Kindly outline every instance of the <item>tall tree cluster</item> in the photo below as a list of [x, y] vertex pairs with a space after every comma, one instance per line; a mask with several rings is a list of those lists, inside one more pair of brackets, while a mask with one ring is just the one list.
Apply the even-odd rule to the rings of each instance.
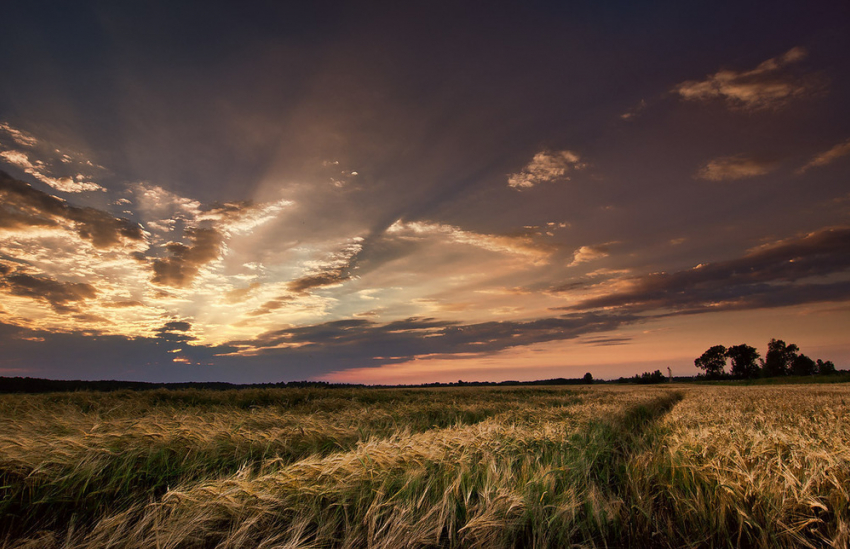
[[[696, 367], [704, 371], [704, 376], [709, 379], [721, 379], [726, 378], [745, 379], [791, 375], [802, 376], [836, 374], [836, 368], [831, 361], [814, 360], [802, 353], [796, 344], [786, 344], [783, 340], [771, 339], [763, 361], [756, 349], [746, 344], [737, 345], [727, 348], [722, 345], [712, 346], [694, 361]], [[731, 362], [731, 370], [727, 373], [727, 360]]]

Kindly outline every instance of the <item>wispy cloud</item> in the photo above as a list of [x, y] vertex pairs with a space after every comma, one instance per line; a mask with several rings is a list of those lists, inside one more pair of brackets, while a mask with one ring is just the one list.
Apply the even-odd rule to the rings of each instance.
[[533, 159], [519, 172], [510, 174], [508, 180], [509, 187], [520, 190], [531, 188], [542, 183], [570, 179], [568, 173], [573, 170], [579, 170], [585, 167], [577, 153], [567, 150], [560, 151], [542, 151], [534, 155]]
[[180, 224], [190, 227], [208, 226], [213, 227], [225, 236], [249, 233], [256, 228], [276, 218], [282, 210], [293, 205], [293, 201], [282, 199], [273, 202], [256, 204], [250, 201], [244, 201], [220, 203], [205, 207], [199, 201], [178, 195], [159, 186], [146, 183], [134, 183], [127, 193], [133, 199], [123, 198], [116, 202], [134, 209], [144, 218], [146, 227], [158, 233], [170, 233]]
[[92, 179], [91, 171], [101, 168], [75, 154], [65, 154], [60, 150], [28, 133], [3, 122], [0, 126], [0, 160], [17, 167], [41, 182], [61, 192], [70, 193], [77, 193], [106, 190]]
[[163, 220], [186, 219], [194, 220], [199, 215], [201, 208], [201, 203], [196, 200], [178, 195], [159, 186], [143, 182], [132, 184], [129, 191], [134, 200], [125, 203], [129, 205], [134, 202], [137, 209], [146, 219], [159, 221]]
[[350, 169], [344, 169], [338, 160], [326, 160], [322, 162], [322, 166], [327, 174], [330, 182], [336, 189], [350, 189], [357, 186], [351, 184], [357, 180], [360, 173]]
[[565, 314], [564, 315], [523, 322], [513, 321], [488, 322], [472, 324], [446, 321], [433, 318], [411, 318], [385, 323], [362, 319], [339, 320], [314, 325], [270, 331], [252, 339], [232, 342], [237, 354], [250, 355], [285, 352], [311, 353], [317, 348], [329, 352], [346, 349], [362, 353], [363, 358], [374, 359], [378, 364], [406, 360], [419, 356], [432, 356], [436, 354], [455, 355], [461, 353], [491, 353], [510, 348], [550, 341], [573, 339], [582, 335], [610, 331], [638, 319], [632, 316], [598, 313]]
[[812, 168], [824, 166], [831, 163], [844, 156], [850, 154], [850, 139], [838, 144], [826, 151], [815, 156], [806, 164], [797, 171], [798, 174], [801, 174]]
[[613, 245], [618, 243], [616, 242], [609, 242], [604, 244], [580, 246], [574, 253], [573, 260], [569, 265], [570, 267], [574, 266], [606, 257], [608, 257], [610, 248]]
[[809, 76], [796, 76], [786, 69], [803, 60], [807, 54], [806, 49], [795, 47], [784, 54], [764, 61], [755, 68], [747, 71], [724, 69], [707, 76], [705, 80], [691, 80], [680, 83], [673, 88], [673, 92], [688, 101], [705, 101], [719, 99], [727, 103], [730, 107], [755, 110], [779, 107], [793, 99], [807, 94], [815, 86], [815, 79]]
[[734, 180], [764, 175], [774, 170], [778, 166], [776, 162], [757, 159], [743, 155], [718, 158], [710, 161], [700, 168], [696, 175], [699, 178], [713, 181]]
[[[149, 253], [155, 255], [165, 252], [165, 257], [156, 257], [152, 263], [153, 274], [151, 279], [154, 284], [180, 289], [189, 288], [195, 281], [204, 266], [223, 257], [228, 239], [236, 235], [248, 234], [258, 227], [276, 218], [284, 208], [293, 205], [291, 201], [283, 199], [268, 203], [255, 204], [249, 201], [231, 202], [204, 207], [199, 201], [180, 196], [159, 186], [136, 182], [130, 189], [129, 194], [133, 199], [122, 199], [124, 206], [136, 208], [142, 216], [155, 218], [145, 222], [146, 227], [155, 232], [154, 245]], [[182, 237], [178, 240], [169, 240], [180, 234], [179, 227], [182, 227]]]
[[620, 118], [625, 121], [632, 121], [636, 118], [645, 110], [647, 106], [647, 102], [642, 99], [637, 105], [628, 111], [620, 115]]
[[386, 230], [386, 234], [391, 237], [401, 239], [438, 238], [448, 243], [462, 245], [467, 245], [491, 252], [525, 257], [536, 263], [546, 262], [549, 258], [552, 251], [550, 247], [528, 235], [509, 235], [487, 234], [465, 230], [452, 225], [417, 221], [409, 222], [398, 220]]
[[327, 259], [311, 262], [308, 273], [290, 282], [287, 287], [292, 293], [305, 293], [312, 289], [339, 285], [352, 278], [353, 260], [362, 248], [362, 237], [356, 237], [341, 250], [333, 254]]
[[92, 191], [105, 191], [103, 187], [93, 181], [87, 180], [86, 176], [79, 174], [74, 177], [55, 177], [49, 174], [47, 166], [43, 163], [39, 162], [32, 163], [27, 154], [19, 151], [1, 151], [0, 157], [8, 163], [16, 166], [40, 181], [61, 192], [72, 193], [78, 193]]
[[0, 124], [0, 130], [6, 133], [11, 137], [13, 141], [19, 145], [27, 147], [32, 147], [36, 145], [38, 141], [35, 137], [21, 130], [14, 128], [6, 122]]
[[283, 209], [294, 204], [289, 200], [282, 199], [271, 203], [255, 204], [249, 201], [235, 202], [230, 202], [214, 206], [208, 210], [198, 212], [195, 218], [196, 222], [211, 221], [221, 231], [226, 234], [242, 234], [250, 232], [254, 229], [276, 218]]

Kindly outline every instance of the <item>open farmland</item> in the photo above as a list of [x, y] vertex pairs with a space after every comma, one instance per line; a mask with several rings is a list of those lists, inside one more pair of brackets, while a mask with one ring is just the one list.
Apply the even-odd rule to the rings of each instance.
[[3, 547], [489, 547], [640, 546], [846, 547], [850, 541], [850, 426], [850, 390], [841, 384], [775, 387], [643, 386], [399, 389], [286, 389], [219, 391], [194, 390], [0, 396], [0, 541]]

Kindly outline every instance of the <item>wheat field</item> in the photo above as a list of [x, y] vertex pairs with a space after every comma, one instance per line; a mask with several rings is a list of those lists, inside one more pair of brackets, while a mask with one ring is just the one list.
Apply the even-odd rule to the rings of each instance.
[[790, 385], [774, 387], [597, 385], [588, 387], [512, 387], [408, 389], [302, 389], [188, 390], [0, 396], [0, 547], [82, 548], [513, 547], [847, 547], [850, 543], [850, 428], [847, 424], [850, 390], [842, 385]]

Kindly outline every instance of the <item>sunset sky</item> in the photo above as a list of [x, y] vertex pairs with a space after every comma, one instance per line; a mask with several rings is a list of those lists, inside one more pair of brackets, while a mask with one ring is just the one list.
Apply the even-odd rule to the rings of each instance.
[[77, 379], [261, 382], [304, 380], [381, 383], [581, 377], [611, 378], [670, 367], [678, 376], [695, 374], [693, 360], [711, 345], [752, 344], [763, 354], [771, 337], [797, 343], [805, 354], [850, 367], [850, 2], [518, 2], [509, 8], [482, 2], [103, 2], [6, 3], [0, 22], [0, 375]]

